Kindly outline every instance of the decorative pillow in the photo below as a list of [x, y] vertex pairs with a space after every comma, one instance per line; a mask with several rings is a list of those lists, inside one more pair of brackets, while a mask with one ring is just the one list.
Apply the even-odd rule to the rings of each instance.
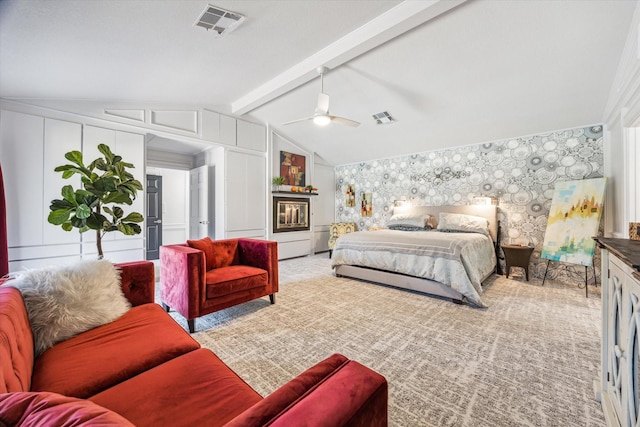
[[440, 231], [471, 232], [489, 235], [489, 228], [488, 230], [489, 223], [487, 219], [481, 217], [463, 214], [445, 213], [440, 213], [438, 225], [437, 229]]
[[134, 426], [130, 422], [118, 414], [87, 400], [69, 397], [55, 393], [47, 392], [16, 392], [0, 394], [0, 425], [4, 425], [3, 422], [10, 425], [33, 426], [55, 425], [61, 427], [100, 426]]
[[429, 231], [429, 228], [421, 227], [415, 227], [400, 225], [391, 225], [388, 227], [390, 230], [407, 231]]
[[216, 260], [214, 246], [213, 241], [209, 237], [205, 237], [198, 240], [187, 240], [187, 245], [193, 248], [200, 250], [204, 253], [205, 259], [206, 271], [216, 268]]
[[393, 215], [387, 222], [387, 228], [394, 229], [391, 227], [402, 227], [415, 229], [416, 228], [424, 229], [427, 228], [432, 228], [431, 215], [427, 214], [413, 214], [408, 213], [404, 214], [397, 214]]
[[111, 322], [129, 310], [131, 306], [122, 291], [120, 283], [120, 273], [112, 263], [106, 260], [83, 260], [74, 264], [27, 271], [17, 274], [17, 278], [8, 282], [5, 286], [11, 286], [20, 290], [24, 299], [34, 336], [35, 352], [36, 357], [55, 344], [92, 328]]

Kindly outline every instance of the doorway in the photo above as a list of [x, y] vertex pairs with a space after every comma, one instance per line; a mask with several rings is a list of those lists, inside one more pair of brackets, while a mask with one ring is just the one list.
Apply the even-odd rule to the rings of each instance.
[[155, 260], [159, 259], [159, 247], [163, 244], [162, 239], [162, 176], [147, 174], [146, 179], [147, 183], [146, 190], [146, 204], [147, 208], [146, 221], [147, 231], [146, 260]]

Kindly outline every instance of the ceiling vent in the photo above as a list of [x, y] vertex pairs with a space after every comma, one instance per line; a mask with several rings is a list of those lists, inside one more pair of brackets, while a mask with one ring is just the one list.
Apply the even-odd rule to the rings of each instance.
[[372, 115], [373, 118], [376, 122], [376, 124], [381, 125], [391, 124], [397, 121], [387, 112], [385, 111], [383, 112]]
[[226, 10], [210, 5], [208, 5], [197, 20], [194, 25], [204, 28], [208, 31], [212, 30], [215, 37], [220, 38], [237, 28], [246, 18], [246, 17], [240, 14]]

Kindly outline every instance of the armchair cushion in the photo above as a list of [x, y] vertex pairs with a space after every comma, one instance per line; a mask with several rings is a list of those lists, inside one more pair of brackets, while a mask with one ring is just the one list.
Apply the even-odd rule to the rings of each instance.
[[205, 275], [207, 298], [214, 298], [249, 289], [266, 286], [268, 282], [268, 272], [262, 269], [248, 266], [236, 265], [232, 266], [224, 267], [208, 271]]
[[200, 250], [204, 253], [206, 271], [216, 268], [216, 253], [213, 242], [209, 237], [205, 237], [198, 240], [186, 240], [189, 247]]

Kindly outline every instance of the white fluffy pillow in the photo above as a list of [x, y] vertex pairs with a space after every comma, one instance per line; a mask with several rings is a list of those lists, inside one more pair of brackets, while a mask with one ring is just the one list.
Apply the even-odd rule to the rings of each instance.
[[20, 290], [24, 299], [34, 336], [36, 357], [56, 343], [95, 327], [111, 322], [129, 310], [131, 306], [121, 290], [120, 281], [120, 273], [112, 263], [106, 260], [83, 260], [74, 264], [27, 271], [19, 274], [16, 279], [10, 281], [6, 284]]
[[392, 229], [396, 227], [408, 229], [414, 228], [417, 229], [427, 229], [432, 228], [431, 216], [428, 214], [412, 214], [409, 213], [405, 214], [394, 214], [387, 222], [387, 227]]
[[437, 230], [444, 231], [471, 232], [489, 235], [489, 228], [488, 230], [489, 223], [487, 219], [481, 217], [463, 214], [445, 213], [440, 213]]

